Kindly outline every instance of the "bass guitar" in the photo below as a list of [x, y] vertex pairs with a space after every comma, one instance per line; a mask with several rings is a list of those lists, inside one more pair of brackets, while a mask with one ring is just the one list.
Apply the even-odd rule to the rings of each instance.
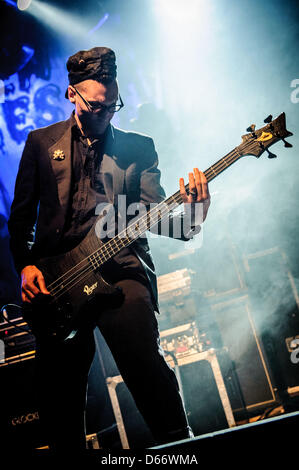
[[[106, 282], [101, 273], [101, 267], [121, 250], [150, 229], [150, 221], [160, 222], [183, 202], [179, 190], [143, 215], [131, 226], [127, 227], [125, 233], [120, 233], [103, 243], [96, 234], [96, 222], [82, 242], [72, 250], [64, 254], [52, 257], [40, 259], [36, 264], [43, 274], [50, 296], [43, 296], [31, 304], [23, 303], [23, 315], [35, 335], [49, 335], [63, 341], [74, 336], [82, 324], [90, 321], [91, 323], [95, 320], [89, 312], [97, 309], [86, 308], [97, 298], [97, 305], [117, 306], [122, 300], [121, 291]], [[243, 156], [252, 155], [258, 158], [266, 151], [270, 159], [277, 156], [270, 152], [269, 147], [282, 140], [287, 148], [293, 146], [284, 139], [292, 135], [286, 128], [285, 114], [281, 113], [276, 119], [272, 120], [272, 115], [265, 119], [265, 125], [256, 131], [254, 124], [247, 129], [248, 134], [242, 135], [242, 143], [207, 169], [204, 173], [209, 182], [237, 161]], [[189, 183], [185, 186], [187, 194], [189, 190]]]

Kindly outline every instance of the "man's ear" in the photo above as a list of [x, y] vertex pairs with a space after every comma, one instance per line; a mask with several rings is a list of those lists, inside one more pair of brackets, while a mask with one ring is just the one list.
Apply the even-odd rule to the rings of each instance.
[[71, 103], [75, 103], [75, 96], [76, 94], [74, 90], [71, 86], [68, 86], [68, 99], [69, 99]]

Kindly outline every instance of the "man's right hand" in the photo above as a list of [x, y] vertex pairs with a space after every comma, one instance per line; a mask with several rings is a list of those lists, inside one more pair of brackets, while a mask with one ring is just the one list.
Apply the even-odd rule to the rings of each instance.
[[25, 266], [21, 272], [21, 293], [22, 301], [30, 303], [38, 294], [50, 295], [50, 292], [47, 290], [44, 277], [42, 273], [36, 266], [32, 265], [27, 265], [29, 266]]

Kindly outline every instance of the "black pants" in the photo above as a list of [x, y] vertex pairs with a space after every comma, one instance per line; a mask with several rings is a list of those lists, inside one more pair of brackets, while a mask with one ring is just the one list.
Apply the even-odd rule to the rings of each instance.
[[[123, 290], [125, 297], [121, 307], [100, 313], [98, 325], [112, 353], [120, 373], [132, 395], [139, 410], [152, 433], [157, 443], [164, 443], [189, 437], [192, 433], [188, 425], [175, 374], [167, 364], [160, 346], [158, 326], [149, 291], [145, 286], [134, 280], [122, 280], [117, 283]], [[58, 449], [83, 449], [85, 445], [84, 422], [84, 415], [88, 374], [95, 350], [93, 331], [90, 329], [81, 330], [74, 338], [62, 344], [44, 343], [37, 346], [37, 370], [39, 406], [40, 419], [45, 428], [52, 447]]]

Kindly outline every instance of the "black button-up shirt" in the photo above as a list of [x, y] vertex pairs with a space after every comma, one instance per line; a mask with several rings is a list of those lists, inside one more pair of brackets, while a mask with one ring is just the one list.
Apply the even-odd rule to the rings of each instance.
[[[72, 174], [70, 206], [68, 213], [60, 248], [61, 252], [69, 251], [80, 243], [94, 224], [98, 216], [95, 213], [96, 206], [101, 203], [108, 202], [105, 192], [102, 178], [101, 167], [106, 136], [111, 130], [109, 127], [101, 140], [97, 139], [93, 140], [89, 146], [86, 138], [82, 136], [74, 117], [74, 123], [72, 129]], [[122, 279], [136, 279], [143, 283], [148, 283], [147, 277], [143, 268], [139, 260], [130, 247], [122, 249], [114, 258], [105, 263], [101, 270], [106, 280], [112, 282]]]
[[64, 237], [64, 245], [68, 245], [68, 250], [75, 246], [86, 236], [96, 219], [95, 209], [98, 203], [108, 202], [105, 193], [102, 181], [101, 165], [103, 154], [104, 140], [94, 140], [91, 145], [88, 145], [87, 139], [83, 137], [75, 122], [72, 128], [72, 171], [71, 194], [71, 205], [66, 222]]

